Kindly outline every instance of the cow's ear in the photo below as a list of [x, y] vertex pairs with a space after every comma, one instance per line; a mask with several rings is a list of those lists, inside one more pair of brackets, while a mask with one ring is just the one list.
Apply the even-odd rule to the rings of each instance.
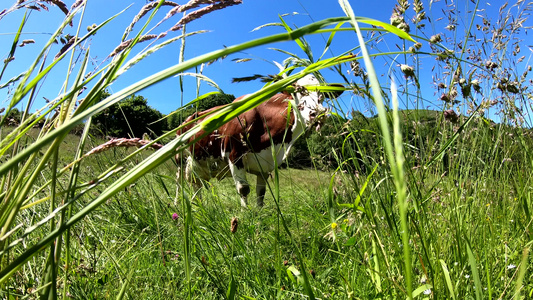
[[327, 86], [334, 87], [343, 88], [342, 90], [329, 91], [324, 93], [326, 97], [326, 98], [333, 99], [338, 97], [344, 92], [344, 86], [341, 84], [330, 84]]

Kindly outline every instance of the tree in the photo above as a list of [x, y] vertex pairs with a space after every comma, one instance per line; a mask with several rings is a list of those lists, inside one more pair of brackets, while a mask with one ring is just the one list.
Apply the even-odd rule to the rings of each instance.
[[137, 137], [142, 137], [144, 133], [156, 136], [161, 135], [167, 128], [166, 122], [162, 121], [156, 122], [163, 118], [163, 114], [157, 110], [147, 105], [147, 101], [143, 96], [133, 95], [123, 101], [113, 105], [102, 112], [93, 117], [94, 126], [105, 135], [116, 137], [124, 137], [128, 136]]
[[180, 126], [185, 119], [192, 114], [197, 111], [201, 111], [206, 110], [213, 107], [222, 105], [230, 103], [235, 99], [235, 95], [220, 93], [210, 95], [203, 99], [199, 101], [192, 104], [187, 105], [183, 108], [170, 114], [167, 119], [168, 127], [172, 129]]
[[[20, 123], [22, 115], [22, 112], [20, 111], [16, 108], [12, 108], [7, 115], [7, 116], [4, 122], [7, 126], [18, 126]], [[0, 115], [0, 120], [2, 120], [4, 116], [2, 115]]]
[[362, 139], [362, 130], [371, 129], [374, 122], [370, 122], [361, 114], [354, 114], [351, 119], [346, 119], [337, 115], [331, 115], [326, 118], [319, 131], [314, 131], [306, 138], [301, 138], [296, 141], [290, 154], [287, 161], [291, 167], [304, 168], [316, 166], [321, 169], [334, 169], [338, 167], [340, 162], [346, 161], [350, 158], [355, 158], [351, 163], [355, 168], [364, 173], [366, 170], [364, 163], [365, 150], [377, 147], [364, 144], [369, 139]]

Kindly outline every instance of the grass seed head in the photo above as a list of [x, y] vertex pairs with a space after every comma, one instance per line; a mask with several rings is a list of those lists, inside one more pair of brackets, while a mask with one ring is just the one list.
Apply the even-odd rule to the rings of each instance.
[[87, 31], [90, 32], [94, 30], [97, 26], [97, 25], [93, 23], [92, 25], [87, 26]]
[[452, 123], [457, 124], [459, 121], [459, 117], [457, 113], [452, 109], [450, 109], [445, 111], [444, 112], [444, 118]]
[[69, 10], [66, 5], [65, 3], [60, 0], [47, 0], [47, 2], [49, 2], [55, 5], [66, 15], [70, 14], [69, 13]]
[[413, 10], [418, 14], [422, 12], [424, 8], [423, 9], [423, 4], [421, 0], [415, 0], [413, 4]]
[[26, 45], [35, 43], [35, 40], [31, 39], [25, 39], [27, 40], [23, 40], [19, 45], [19, 47], [24, 47]]
[[[122, 51], [130, 45], [133, 41], [133, 39], [130, 39], [123, 42], [113, 50], [113, 51], [110, 55], [111, 57], [116, 55]], [[155, 34], [146, 34], [148, 35], [141, 36], [138, 41], [137, 43], [140, 43], [149, 40], [151, 40], [159, 37]]]
[[408, 65], [403, 64], [399, 66], [402, 72], [407, 78], [411, 78], [415, 77], [414, 68]]
[[238, 228], [238, 219], [237, 217], [233, 217], [231, 220], [231, 227], [230, 229], [231, 233], [236, 233], [236, 232]]
[[440, 34], [438, 34], [431, 36], [430, 41], [433, 44], [438, 43], [442, 41], [442, 38]]
[[479, 80], [475, 79], [470, 82], [470, 83], [474, 89], [475, 91], [479, 93], [481, 89], [480, 87], [480, 83]]
[[486, 61], [485, 66], [485, 67], [491, 71], [492, 71], [499, 66], [498, 65], [498, 64], [492, 61]]
[[54, 59], [58, 59], [62, 55], [76, 42], [77, 38], [75, 37], [71, 37], [68, 41], [60, 50], [56, 55], [54, 58]]
[[[134, 18], [126, 30], [126, 33], [132, 32], [131, 31], [136, 23], [144, 16], [149, 13], [149, 12], [155, 8], [156, 8], [159, 3], [159, 1], [152, 1], [154, 2], [150, 2], [143, 6], [139, 12]], [[160, 5], [163, 6], [169, 6], [180, 7], [180, 5], [174, 2], [170, 1], [165, 1]]]
[[410, 47], [408, 51], [411, 52], [415, 52], [421, 49], [422, 45], [421, 43], [418, 43], [414, 44], [414, 45]]
[[[180, 19], [180, 21], [173, 26], [170, 30], [172, 31], [176, 31], [181, 29], [183, 25], [185, 25], [213, 11], [218, 10], [225, 8], [229, 6], [237, 5], [242, 3], [242, 0], [226, 0], [228, 1], [223, 1], [216, 3], [210, 5], [199, 9], [187, 14], [187, 15]], [[207, 3], [211, 3], [214, 1], [197, 1], [193, 0], [184, 6], [186, 6], [191, 3], [190, 8], [197, 7], [196, 3], [201, 4]], [[180, 9], [184, 12], [188, 7]]]
[[80, 6], [85, 0], [78, 0], [74, 3], [73, 3], [70, 9], [71, 11]]
[[[84, 157], [95, 154], [103, 152], [115, 147], [142, 147], [148, 145], [150, 141], [143, 140], [139, 138], [134, 138], [130, 139], [126, 138], [119, 138], [117, 139], [112, 139], [109, 141], [94, 148], [85, 154]], [[164, 147], [160, 144], [155, 143], [150, 146], [154, 149], [157, 150]]]

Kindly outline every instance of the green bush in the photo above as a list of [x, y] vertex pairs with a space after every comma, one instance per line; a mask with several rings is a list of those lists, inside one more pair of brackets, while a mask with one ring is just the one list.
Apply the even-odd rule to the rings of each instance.
[[221, 93], [217, 93], [208, 96], [192, 104], [183, 107], [169, 114], [167, 118], [168, 126], [169, 129], [177, 128], [186, 118], [192, 114], [197, 111], [202, 111], [213, 107], [222, 105], [230, 103], [235, 99], [235, 95]]
[[113, 105], [93, 117], [93, 123], [96, 128], [106, 136], [119, 137], [142, 137], [144, 133], [155, 137], [161, 135], [167, 128], [167, 124], [163, 118], [163, 114], [148, 105], [147, 101], [143, 96], [133, 95], [121, 102]]

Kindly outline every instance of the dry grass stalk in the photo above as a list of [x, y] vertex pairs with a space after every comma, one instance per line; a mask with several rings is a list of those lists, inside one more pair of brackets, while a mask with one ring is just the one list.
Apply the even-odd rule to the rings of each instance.
[[[130, 139], [126, 138], [114, 138], [109, 141], [94, 148], [76, 160], [64, 167], [61, 171], [62, 172], [70, 168], [77, 163], [78, 163], [83, 159], [91, 155], [101, 153], [115, 147], [142, 147], [146, 146], [151, 143], [151, 141], [138, 138], [134, 138]], [[149, 146], [156, 150], [162, 149], [163, 145], [162, 144], [154, 143]]]
[[[115, 147], [143, 147], [151, 143], [151, 141], [145, 140], [138, 138], [134, 138], [130, 139], [126, 138], [114, 138], [109, 141], [94, 148], [88, 152], [82, 157], [84, 157], [103, 152]], [[156, 150], [160, 149], [164, 146], [158, 143], [154, 143], [149, 146]]]
[[19, 47], [24, 47], [26, 45], [35, 43], [35, 40], [31, 39], [25, 39], [27, 40], [23, 40], [19, 45]]
[[180, 12], [183, 12], [188, 10], [197, 8], [198, 7], [203, 4], [214, 4], [217, 2], [213, 0], [191, 0], [186, 4], [181, 6]]
[[32, 5], [25, 5], [24, 7], [28, 8], [28, 9], [40, 11], [41, 10], [38, 6]]
[[44, 9], [45, 11], [49, 11], [47, 6], [41, 3], [37, 2], [37, 5]]
[[159, 24], [168, 19], [172, 17], [179, 12], [183, 11], [181, 10], [182, 6], [177, 6], [173, 8], [167, 13], [167, 14], [159, 23]]
[[[147, 4], [143, 6], [139, 12], [134, 18], [132, 22], [128, 27], [126, 30], [126, 34], [128, 34], [133, 28], [136, 23], [144, 16], [149, 12], [155, 8], [159, 3], [159, 1], [155, 1]], [[160, 5], [163, 6], [175, 6], [179, 7], [179, 4], [176, 3], [171, 1], [165, 1]]]
[[71, 37], [68, 42], [64, 45], [56, 55], [54, 58], [55, 59], [57, 59], [63, 54], [76, 42], [77, 38], [75, 37]]
[[70, 14], [69, 13], [69, 10], [66, 5], [65, 3], [60, 0], [46, 0], [46, 2], [51, 3], [55, 5], [66, 15]]
[[[183, 17], [183, 18], [170, 29], [172, 31], [176, 31], [181, 29], [183, 25], [190, 23], [190, 22], [200, 18], [205, 15], [213, 11], [222, 9], [231, 6], [241, 4], [243, 0], [229, 0], [227, 1], [222, 1], [218, 3], [215, 3], [192, 12]], [[202, 4], [205, 2], [209, 3], [213, 3], [215, 1], [197, 0], [192, 0], [184, 6], [185, 8], [190, 7], [196, 7], [200, 4]], [[181, 11], [186, 11], [182, 7]]]
[[[42, 9], [48, 11], [48, 7], [44, 4], [50, 4], [56, 6], [66, 15], [68, 15], [70, 11], [69, 10], [67, 6], [63, 1], [59, 0], [52, 0], [32, 1], [18, 0], [16, 4], [9, 10], [10, 12], [16, 9], [23, 7], [39, 11]], [[6, 10], [4, 10], [0, 15], [4, 14]]]
[[[159, 21], [156, 27], [166, 20], [181, 12], [196, 8], [203, 4], [209, 4], [209, 5], [188, 14], [180, 19], [180, 21], [173, 26], [169, 31], [176, 31], [181, 29], [184, 25], [205, 15], [213, 11], [222, 9], [226, 7], [241, 4], [243, 0], [191, 0], [186, 4], [181, 6], [175, 2], [169, 1], [165, 1], [160, 5], [174, 6], [161, 21]], [[124, 36], [127, 36], [129, 32], [131, 32], [136, 23], [144, 16], [159, 5], [159, 1], [153, 1], [143, 6], [139, 13], [134, 18], [126, 30]], [[115, 56], [131, 44], [132, 40], [131, 39], [122, 42], [121, 44], [114, 49], [110, 56]], [[155, 35], [146, 35], [146, 37], [142, 37], [140, 41], [143, 41], [154, 38]], [[167, 31], [160, 34], [158, 38], [166, 37]]]
[[[123, 42], [113, 50], [113, 51], [110, 55], [111, 57], [114, 56], [126, 48], [132, 43], [133, 39], [130, 39]], [[158, 38], [158, 35], [153, 34], [149, 34], [147, 35], [141, 36], [138, 41], [138, 43], [153, 39]]]
[[85, 3], [85, 0], [78, 0], [73, 4], [72, 5], [70, 9], [71, 11], [75, 9], [80, 6], [84, 1]]

